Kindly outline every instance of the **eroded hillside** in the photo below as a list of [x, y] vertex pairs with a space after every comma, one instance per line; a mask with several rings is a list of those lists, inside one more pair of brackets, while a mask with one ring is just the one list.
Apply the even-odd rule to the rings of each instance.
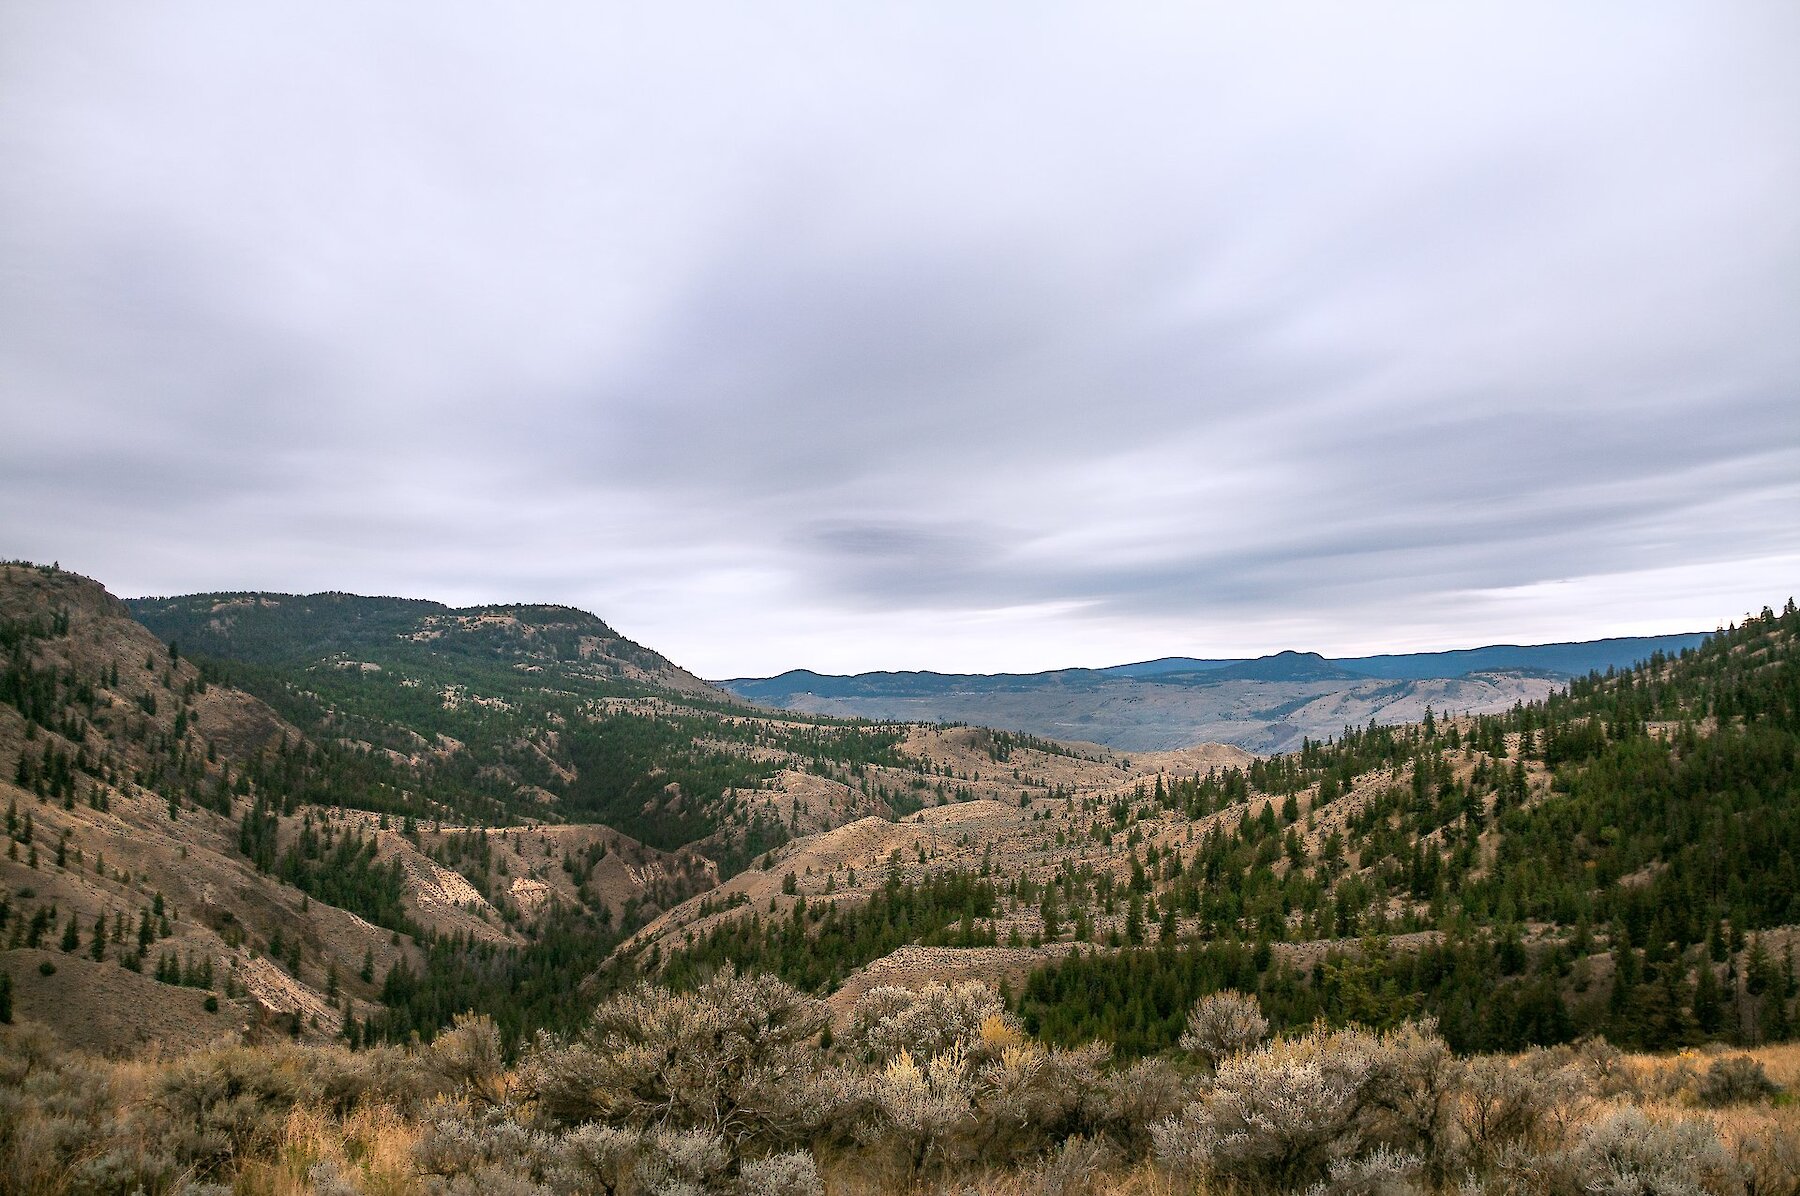
[[[953, 808], [1018, 807], [1119, 785], [1144, 767], [1106, 752], [973, 728], [858, 724], [772, 715], [683, 686], [653, 687], [673, 666], [562, 611], [447, 612], [416, 604], [327, 596], [321, 607], [279, 614], [282, 600], [210, 596], [205, 624], [184, 627], [190, 646], [152, 634], [95, 582], [50, 568], [10, 564], [0, 571], [0, 619], [6, 654], [0, 721], [10, 853], [0, 877], [9, 973], [61, 959], [21, 1000], [80, 1041], [113, 1049], [151, 1038], [192, 1043], [226, 1030], [380, 1039], [432, 1034], [465, 1007], [496, 1008], [510, 1036], [580, 1016], [570, 987], [602, 968], [617, 941], [802, 837]], [[145, 1020], [120, 993], [186, 989]], [[241, 634], [243, 660], [199, 655], [190, 645], [229, 646]], [[591, 818], [598, 808], [661, 843]]]
[[515, 960], [555, 937], [582, 944], [569, 958], [577, 971], [596, 966], [623, 930], [717, 881], [717, 864], [696, 852], [666, 853], [603, 825], [469, 828], [443, 816], [462, 803], [433, 801], [434, 769], [459, 751], [445, 744], [415, 760], [352, 741], [311, 738], [257, 698], [228, 685], [140, 625], [98, 584], [59, 570], [0, 565], [0, 754], [9, 848], [0, 865], [0, 933], [8, 971], [35, 977], [20, 990], [21, 1007], [79, 1044], [112, 1050], [155, 1040], [188, 1046], [227, 1032], [357, 1035], [437, 1028], [440, 1011], [419, 1006], [424, 979], [449, 956]]

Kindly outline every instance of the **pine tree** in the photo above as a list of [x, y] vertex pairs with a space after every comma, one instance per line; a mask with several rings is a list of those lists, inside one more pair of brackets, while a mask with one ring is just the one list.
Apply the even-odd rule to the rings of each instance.
[[1709, 1040], [1715, 1038], [1723, 1027], [1725, 1013], [1722, 992], [1710, 958], [1704, 958], [1699, 966], [1693, 1001], [1693, 1016], [1701, 1034]]

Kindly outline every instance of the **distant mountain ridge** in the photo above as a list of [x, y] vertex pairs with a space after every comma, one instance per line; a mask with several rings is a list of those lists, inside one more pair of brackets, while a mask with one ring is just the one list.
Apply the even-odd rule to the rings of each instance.
[[770, 678], [738, 678], [714, 683], [739, 697], [765, 706], [848, 717], [973, 722], [1053, 737], [1087, 740], [1134, 751], [1173, 748], [1208, 740], [1261, 752], [1280, 751], [1370, 720], [1403, 722], [1421, 717], [1424, 709], [1484, 712], [1538, 699], [1557, 685], [1592, 672], [1626, 668], [1659, 652], [1673, 657], [1706, 641], [1708, 632], [1532, 645], [1495, 645], [1435, 652], [1330, 658], [1311, 652], [1286, 651], [1252, 659], [1163, 658], [1096, 669], [1074, 668], [1027, 674], [952, 674], [923, 671], [871, 672], [843, 677], [796, 669]]
[[1657, 636], [1616, 637], [1590, 641], [1530, 645], [1493, 645], [1476, 648], [1412, 654], [1390, 654], [1340, 659], [1333, 663], [1352, 672], [1389, 679], [1410, 679], [1466, 675], [1470, 673], [1508, 669], [1536, 669], [1566, 677], [1586, 676], [1589, 672], [1627, 668], [1660, 652], [1672, 656], [1701, 645], [1712, 633], [1696, 632]]
[[1275, 654], [1203, 672], [1194, 679], [1201, 683], [1215, 683], [1225, 680], [1295, 681], [1308, 680], [1355, 680], [1357, 675], [1335, 665], [1316, 653], [1284, 651]]
[[798, 668], [770, 677], [725, 679], [713, 684], [756, 702], [779, 693], [810, 692], [822, 697], [879, 692], [932, 692], [991, 682], [996, 689], [1104, 678], [1155, 678], [1163, 681], [1185, 674], [1212, 673], [1300, 656], [1348, 674], [1387, 679], [1453, 678], [1481, 671], [1536, 670], [1567, 677], [1629, 666], [1659, 651], [1672, 655], [1699, 645], [1712, 633], [1698, 632], [1531, 645], [1502, 644], [1431, 652], [1328, 658], [1312, 652], [1284, 651], [1257, 658], [1206, 658], [1170, 657], [1098, 668], [1073, 668], [1027, 673], [959, 674], [924, 670], [874, 671], [850, 675], [824, 674]]

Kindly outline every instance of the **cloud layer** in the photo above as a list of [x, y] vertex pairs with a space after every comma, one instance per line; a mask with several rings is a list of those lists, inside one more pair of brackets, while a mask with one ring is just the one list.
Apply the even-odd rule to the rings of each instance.
[[1346, 653], [1708, 627], [1800, 586], [1800, 15], [1790, 4], [1118, 7], [993, 6], [956, 13], [834, 5], [490, 8], [441, 6], [431, 20], [374, 5], [104, 7], [75, 3], [0, 11], [0, 555], [62, 560], [125, 593], [316, 588], [579, 603], [706, 675], [896, 667], [1023, 669], [1299, 647]]

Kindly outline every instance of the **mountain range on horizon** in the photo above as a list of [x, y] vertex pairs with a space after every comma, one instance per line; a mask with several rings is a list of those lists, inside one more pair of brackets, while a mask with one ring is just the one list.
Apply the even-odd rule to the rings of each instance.
[[1255, 658], [1165, 657], [1098, 668], [1064, 668], [1031, 673], [961, 674], [921, 670], [832, 675], [799, 668], [773, 676], [707, 681], [622, 636], [592, 613], [555, 604], [508, 603], [459, 608], [427, 599], [369, 596], [333, 591], [309, 594], [235, 591], [124, 600], [134, 616], [194, 651], [266, 666], [297, 663], [332, 651], [349, 656], [371, 636], [417, 640], [441, 637], [446, 627], [480, 632], [501, 616], [543, 626], [542, 641], [578, 671], [610, 680], [665, 685], [704, 700], [738, 701], [803, 714], [878, 721], [969, 723], [1134, 751], [1173, 750], [1216, 742], [1267, 755], [1338, 734], [1347, 726], [1415, 721], [1427, 710], [1487, 714], [1541, 698], [1570, 679], [1696, 648], [1709, 637], [1703, 632], [1344, 657], [1290, 649]]
[[1568, 677], [1630, 665], [1658, 651], [1673, 653], [1701, 644], [1712, 632], [1688, 632], [1646, 636], [1626, 636], [1530, 645], [1494, 644], [1470, 648], [1329, 658], [1315, 651], [1288, 649], [1255, 657], [1204, 658], [1171, 656], [1096, 668], [1074, 667], [1027, 672], [954, 673], [931, 670], [869, 670], [852, 674], [834, 674], [799, 668], [764, 677], [738, 677], [711, 681], [736, 693], [806, 678], [826, 685], [880, 678], [953, 681], [1026, 681], [1048, 678], [1110, 677], [1174, 679], [1195, 673], [1272, 680], [1322, 676], [1330, 669], [1338, 674], [1389, 679], [1417, 679], [1462, 676], [1472, 672], [1533, 669]]
[[950, 674], [925, 671], [873, 672], [841, 676], [794, 670], [770, 678], [738, 678], [715, 682], [721, 688], [756, 704], [806, 713], [874, 719], [980, 723], [1055, 738], [1088, 741], [1124, 750], [1169, 750], [1204, 742], [1224, 743], [1261, 753], [1288, 751], [1307, 740], [1337, 735], [1345, 726], [1415, 721], [1427, 710], [1487, 714], [1541, 698], [1572, 678], [1629, 667], [1658, 655], [1672, 656], [1706, 641], [1708, 632], [1530, 645], [1494, 645], [1447, 651], [1332, 658], [1312, 652], [1286, 651], [1251, 659], [1164, 658], [1097, 669], [1062, 669], [1030, 674]]
[[1348, 726], [1416, 721], [1428, 710], [1489, 714], [1544, 697], [1567, 680], [1698, 647], [1708, 636], [1700, 632], [1531, 645], [1499, 644], [1456, 650], [1330, 658], [1315, 652], [1287, 650], [1256, 658], [1167, 657], [1095, 669], [1069, 668], [1026, 674], [955, 674], [926, 671], [883, 671], [844, 676], [795, 669], [774, 677], [705, 681], [659, 654], [621, 636], [596, 615], [566, 606], [524, 603], [455, 608], [430, 600], [324, 592], [306, 595], [235, 591], [125, 600], [135, 617], [201, 655], [229, 656], [253, 665], [289, 665], [335, 652], [351, 658], [371, 637], [412, 642], [441, 639], [447, 628], [491, 636], [499, 619], [521, 620], [566, 668], [596, 679], [668, 686], [702, 700], [741, 701], [798, 714], [886, 722], [966, 723], [1137, 752], [1176, 750], [1213, 742], [1267, 755], [1340, 734]]

